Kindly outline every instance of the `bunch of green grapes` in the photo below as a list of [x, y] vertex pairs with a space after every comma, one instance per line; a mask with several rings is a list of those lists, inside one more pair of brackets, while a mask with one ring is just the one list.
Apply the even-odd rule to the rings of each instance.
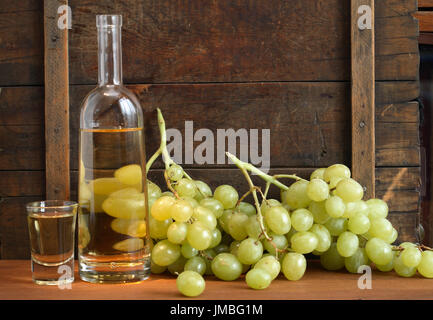
[[[399, 276], [410, 277], [418, 271], [423, 277], [433, 278], [433, 251], [423, 251], [416, 244], [404, 243], [398, 247], [391, 245], [397, 240], [398, 232], [387, 218], [388, 214], [388, 206], [382, 199], [363, 200], [364, 193], [361, 185], [352, 178], [350, 169], [340, 163], [329, 167], [315, 170], [310, 177], [310, 181], [300, 180], [291, 185], [288, 190], [282, 193], [282, 202], [292, 210], [291, 217], [294, 229], [291, 233], [291, 248], [300, 253], [311, 252], [316, 255], [320, 256], [321, 265], [328, 270], [338, 270], [343, 268], [352, 273], [357, 273], [360, 266], [372, 263], [381, 271], [389, 271], [394, 270]], [[306, 225], [311, 227], [308, 231]]]

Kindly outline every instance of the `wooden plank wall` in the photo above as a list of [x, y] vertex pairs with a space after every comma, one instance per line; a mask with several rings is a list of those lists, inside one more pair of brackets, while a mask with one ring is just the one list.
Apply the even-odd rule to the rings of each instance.
[[[193, 120], [195, 129], [271, 128], [271, 172], [296, 172], [305, 177], [315, 168], [339, 162], [350, 165], [351, 146], [350, 131], [350, 2], [337, 0], [249, 1], [203, 1], [135, 0], [109, 1], [71, 0], [73, 20], [69, 35], [70, 81], [71, 195], [76, 198], [78, 129], [79, 103], [96, 82], [97, 69], [95, 13], [120, 13], [124, 16], [123, 39], [124, 80], [137, 94], [142, 104], [148, 127], [146, 133], [148, 157], [156, 150], [159, 138], [155, 108], [160, 107], [164, 113], [168, 128], [177, 128], [184, 134], [184, 120]], [[0, 7], [0, 168], [0, 246], [2, 259], [29, 258], [24, 203], [45, 197], [43, 50], [43, 7], [38, 1], [24, 0], [16, 4], [1, 2]], [[416, 0], [376, 0], [376, 112], [376, 195], [389, 201], [392, 222], [398, 226], [401, 240], [414, 240], [416, 224], [419, 217], [420, 161], [418, 124], [419, 120], [418, 103], [412, 101], [419, 96], [418, 71], [418, 23], [411, 15], [416, 11]], [[227, 164], [203, 166], [186, 164], [194, 178], [207, 180], [213, 188], [222, 183], [229, 183], [245, 190], [246, 186], [238, 171]], [[157, 162], [149, 178], [161, 182], [162, 162]]]

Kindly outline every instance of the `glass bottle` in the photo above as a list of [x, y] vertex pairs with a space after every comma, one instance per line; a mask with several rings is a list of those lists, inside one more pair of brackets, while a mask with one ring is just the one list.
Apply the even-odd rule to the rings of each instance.
[[98, 86], [87, 95], [82, 104], [80, 117], [79, 176], [79, 198], [80, 206], [78, 239], [79, 259], [79, 272], [82, 280], [99, 283], [134, 282], [146, 279], [150, 272], [150, 253], [148, 227], [147, 185], [146, 181], [143, 118], [142, 110], [136, 96], [122, 85], [121, 33], [122, 15], [98, 15], [96, 19], [98, 32]]

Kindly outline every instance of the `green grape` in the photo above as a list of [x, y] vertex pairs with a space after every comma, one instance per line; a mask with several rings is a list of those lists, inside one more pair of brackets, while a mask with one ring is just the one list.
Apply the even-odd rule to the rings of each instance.
[[417, 268], [418, 271], [423, 277], [428, 278], [433, 278], [433, 251], [423, 251], [421, 261]]
[[161, 190], [158, 185], [149, 180], [147, 180], [147, 186], [148, 198], [156, 198], [156, 199], [160, 197], [162, 193]]
[[309, 206], [308, 210], [313, 214], [314, 222], [320, 224], [325, 224], [331, 217], [327, 214], [325, 205], [325, 201], [320, 202], [316, 202], [312, 201]]
[[364, 248], [358, 248], [354, 254], [349, 257], [344, 258], [346, 270], [351, 273], [358, 273], [358, 270], [360, 266], [367, 265], [369, 264], [369, 260], [365, 250]]
[[205, 282], [203, 278], [199, 273], [192, 271], [184, 271], [177, 277], [176, 284], [179, 292], [186, 296], [191, 297], [199, 296], [204, 291], [205, 287]]
[[153, 260], [151, 260], [151, 265], [150, 269], [152, 274], [160, 274], [164, 273], [167, 269], [167, 267], [165, 266], [160, 266], [153, 262]]
[[306, 208], [310, 204], [311, 200], [307, 194], [307, 189], [309, 182], [303, 180], [299, 180], [292, 184], [286, 191], [282, 192], [282, 201], [287, 204], [293, 209]]
[[339, 254], [337, 249], [337, 245], [334, 241], [334, 243], [332, 243], [328, 251], [324, 252], [320, 257], [320, 262], [323, 267], [327, 270], [334, 271], [342, 269], [345, 265], [345, 261], [343, 257]]
[[318, 240], [317, 236], [313, 233], [308, 231], [301, 231], [303, 232], [298, 232], [292, 236], [291, 241], [291, 247], [294, 251], [298, 253], [305, 254], [310, 253], [316, 249], [318, 244]]
[[218, 222], [221, 228], [228, 234], [230, 234], [229, 226], [229, 222], [234, 214], [233, 210], [229, 209], [230, 210], [224, 210], [223, 214], [221, 216], [218, 220]]
[[402, 263], [407, 267], [412, 268], [416, 268], [420, 263], [422, 258], [422, 254], [420, 250], [416, 247], [408, 247], [402, 251], [400, 255]]
[[217, 219], [221, 217], [223, 215], [224, 209], [223, 205], [217, 200], [213, 198], [205, 198], [200, 201], [200, 205], [207, 208], [212, 211], [212, 212]]
[[359, 215], [355, 215], [348, 219], [348, 229], [352, 232], [356, 234], [363, 234], [367, 232], [370, 228], [370, 221], [367, 215], [360, 214]]
[[393, 256], [393, 252], [391, 246], [387, 243], [381, 239], [374, 237], [368, 240], [365, 248], [368, 256], [370, 260], [374, 263], [378, 265], [386, 265], [392, 260]]
[[351, 202], [346, 203], [346, 209], [343, 215], [343, 217], [348, 218], [350, 218], [354, 216], [362, 214], [368, 216], [369, 212], [369, 208], [366, 202], [362, 200], [359, 201]]
[[239, 198], [238, 192], [231, 186], [229, 185], [219, 185], [215, 190], [214, 194], [214, 198], [222, 203], [224, 209], [230, 209], [234, 208]]
[[279, 275], [281, 268], [280, 262], [273, 256], [271, 255], [264, 256], [254, 265], [254, 269], [262, 269], [268, 273], [271, 277], [272, 281], [273, 280]]
[[181, 255], [180, 248], [178, 245], [174, 244], [167, 240], [162, 240], [153, 247], [151, 257], [154, 262], [155, 263], [160, 266], [168, 266], [176, 261]]
[[326, 169], [327, 168], [321, 168], [314, 170], [310, 176], [310, 180], [316, 179], [320, 179], [324, 180], [324, 173]]
[[395, 251], [393, 251], [393, 256], [391, 260], [386, 264], [384, 265], [375, 264], [376, 267], [379, 271], [384, 272], [389, 272], [393, 270], [394, 268], [394, 263], [396, 256], [397, 252]]
[[366, 202], [366, 203], [369, 209], [369, 216], [371, 219], [380, 218], [386, 218], [388, 214], [388, 206], [386, 202], [380, 199], [371, 199]]
[[346, 166], [342, 164], [335, 164], [331, 166], [327, 168], [326, 168], [323, 174], [323, 177], [326, 182], [330, 182], [330, 181], [332, 177], [343, 178], [350, 178], [351, 174], [350, 169]]
[[337, 241], [337, 249], [339, 253], [342, 257], [349, 257], [353, 255], [357, 251], [359, 244], [358, 236], [356, 234], [347, 231], [340, 234]]
[[326, 222], [325, 225], [325, 226], [329, 231], [332, 236], [339, 236], [339, 235], [347, 230], [347, 223], [348, 225], [347, 219], [343, 218], [332, 218]]
[[266, 239], [262, 240], [263, 246], [270, 254], [275, 255], [276, 255], [276, 250], [274, 246], [271, 244], [273, 243], [278, 249], [283, 250], [287, 248], [288, 244], [287, 238], [283, 235], [277, 235], [272, 233], [268, 233], [268, 235], [272, 238], [272, 242], [268, 240]]
[[312, 179], [309, 183], [307, 187], [307, 194], [310, 199], [314, 201], [319, 202], [326, 200], [329, 196], [329, 187], [327, 183], [321, 179]]
[[289, 232], [285, 235], [289, 244], [290, 242], [291, 244], [291, 240], [292, 236], [298, 232], [296, 229], [292, 228], [291, 228]]
[[248, 236], [252, 238], [259, 239], [260, 235], [261, 237], [262, 232], [259, 221], [258, 220], [258, 216], [250, 216], [247, 221], [245, 226], [245, 230]]
[[330, 248], [332, 240], [331, 235], [327, 228], [325, 226], [318, 224], [314, 224], [309, 231], [313, 233], [317, 236], [318, 240], [318, 242], [317, 246], [315, 250], [320, 253], [322, 253], [326, 251]]
[[194, 198], [188, 197], [181, 197], [181, 199], [187, 201], [192, 208], [194, 209], [199, 206], [199, 205], [198, 201]]
[[174, 182], [176, 182], [180, 180], [183, 177], [184, 173], [183, 168], [180, 166], [176, 164], [172, 164], [166, 171], [168, 179]]
[[162, 196], [156, 200], [152, 206], [151, 211], [151, 216], [155, 219], [159, 221], [163, 221], [168, 219], [171, 218], [171, 207], [177, 202], [174, 198], [166, 196]]
[[208, 248], [211, 243], [212, 239], [212, 234], [210, 230], [204, 226], [201, 222], [197, 221], [195, 221], [195, 222], [189, 225], [188, 228], [187, 235], [187, 239], [190, 245], [194, 248], [198, 250], [204, 250]]
[[394, 270], [399, 276], [406, 277], [411, 277], [415, 275], [417, 270], [417, 268], [415, 267], [409, 267], [404, 264], [401, 254], [400, 255], [396, 255], [394, 259]]
[[189, 259], [193, 257], [198, 255], [198, 250], [194, 248], [186, 241], [185, 240], [181, 247], [181, 253], [185, 258]]
[[188, 227], [186, 223], [182, 222], [173, 222], [169, 227], [167, 231], [167, 237], [169, 241], [175, 244], [180, 244], [186, 239]]
[[331, 194], [334, 195], [336, 195], [336, 191], [335, 189], [337, 185], [340, 181], [344, 179], [345, 178], [337, 177], [331, 177], [330, 181], [329, 182], [329, 186], [330, 190], [334, 189]]
[[234, 255], [237, 256], [239, 247], [241, 242], [242, 241], [238, 241], [236, 240], [232, 242], [231, 243], [229, 247], [229, 252]]
[[249, 216], [255, 216], [256, 214], [256, 209], [252, 204], [244, 202], [240, 202], [239, 205], [239, 211]]
[[161, 196], [161, 197], [166, 196], [170, 197], [175, 198], [174, 194], [170, 191], [166, 191], [162, 193]]
[[312, 214], [309, 210], [301, 208], [296, 210], [292, 213], [290, 218], [291, 220], [292, 227], [298, 231], [307, 231], [310, 229], [314, 222], [314, 218]]
[[199, 180], [195, 180], [194, 182], [198, 191], [195, 197], [195, 198], [197, 201], [201, 201], [203, 199], [212, 197], [212, 191], [208, 184], [207, 184], [204, 182]]
[[284, 203], [282, 203], [282, 206], [289, 212], [293, 211], [293, 207], [292, 209], [288, 204]]
[[282, 235], [288, 233], [291, 227], [291, 221], [290, 216], [286, 209], [281, 206], [276, 206], [268, 209], [265, 216], [265, 220], [270, 229], [276, 234]]
[[405, 249], [413, 247], [417, 247], [417, 245], [413, 243], [409, 242], [404, 242], [399, 245], [399, 246]]
[[[146, 216], [146, 211], [144, 197], [144, 193], [138, 193], [128, 197], [119, 197], [111, 196], [105, 199], [102, 204], [102, 209], [109, 215], [116, 218], [127, 219], [144, 219]], [[123, 191], [122, 189], [118, 191]]]
[[194, 271], [200, 274], [200, 275], [204, 275], [204, 274], [206, 270], [206, 262], [204, 258], [197, 256], [196, 256], [187, 260], [187, 261], [184, 266], [184, 271]]
[[184, 271], [184, 267], [187, 261], [187, 259], [182, 256], [180, 256], [176, 261], [168, 266], [167, 269], [172, 275], [177, 275]]
[[340, 197], [336, 196], [331, 196], [326, 200], [325, 204], [325, 208], [328, 215], [333, 218], [337, 218], [342, 217], [346, 209], [346, 206], [344, 202]]
[[226, 252], [229, 253], [230, 251], [229, 246], [226, 244], [220, 244], [222, 243], [218, 244], [217, 246], [213, 247], [213, 248], [216, 253], [217, 254]]
[[186, 178], [181, 178], [174, 187], [175, 191], [177, 192], [179, 196], [184, 197], [189, 197], [193, 198], [197, 195], [198, 191], [196, 186], [194, 182]]
[[277, 206], [282, 206], [282, 205], [278, 200], [274, 199], [268, 199], [263, 201], [260, 207], [261, 213], [263, 217], [265, 216], [267, 211], [271, 208]]
[[127, 185], [137, 185], [141, 184], [143, 176], [142, 175], [142, 170], [140, 166], [136, 164], [130, 164], [132, 165], [127, 165], [115, 170], [114, 175], [115, 178], [120, 182]]
[[211, 231], [211, 242], [209, 246], [209, 248], [214, 248], [220, 244], [222, 237], [221, 231], [219, 229], [215, 229]]
[[379, 238], [386, 241], [388, 238], [389, 240], [392, 235], [393, 231], [393, 227], [392, 225], [387, 219], [383, 218], [378, 218], [370, 220], [371, 224], [369, 231], [368, 229], [369, 234], [373, 237]]
[[263, 253], [263, 246], [261, 242], [256, 239], [252, 238], [247, 238], [241, 242], [237, 251], [237, 257], [242, 264], [250, 265], [255, 263], [262, 257]]
[[222, 280], [229, 281], [236, 280], [242, 273], [242, 265], [240, 261], [233, 254], [227, 253], [220, 253], [212, 260], [211, 267], [213, 272], [216, 277]]
[[148, 200], [148, 207], [150, 211], [154, 203], [157, 199], [158, 198], [149, 197]]
[[211, 230], [215, 229], [217, 225], [217, 221], [211, 210], [201, 206], [199, 206], [193, 210], [193, 218], [194, 218], [199, 221], [206, 227], [210, 230]]
[[242, 240], [246, 238], [247, 236], [246, 227], [245, 227], [248, 220], [248, 216], [246, 214], [240, 213], [234, 213], [231, 217], [228, 222], [228, 230], [230, 235], [236, 240]]
[[[187, 222], [191, 217], [194, 211], [193, 207], [190, 204], [187, 200], [177, 199], [179, 200], [175, 200], [166, 212], [167, 214], [164, 216], [168, 216], [174, 219], [175, 221], [180, 222]], [[171, 199], [173, 198], [167, 197], [165, 198], [167, 199]], [[156, 204], [157, 203], [155, 203], [154, 208]]]
[[384, 239], [387, 243], [391, 244], [395, 242], [398, 236], [398, 233], [396, 229], [394, 227], [391, 234], [391, 235], [385, 239]]
[[170, 225], [172, 224], [173, 220], [171, 219], [167, 219], [163, 221], [159, 221], [155, 219], [151, 216], [149, 216], [149, 231], [151, 238], [156, 239], [166, 239], [167, 237], [167, 232]]
[[270, 284], [272, 280], [272, 279], [269, 273], [262, 269], [251, 269], [246, 275], [245, 279], [248, 286], [249, 287], [253, 289], [259, 290], [267, 288]]
[[306, 270], [306, 260], [304, 256], [304, 255], [297, 253], [291, 253], [291, 252], [286, 254], [283, 260], [281, 268], [283, 273], [288, 280], [294, 281], [298, 280], [302, 278]]
[[344, 200], [342, 201], [348, 202], [352, 202], [361, 200], [363, 198], [364, 192], [363, 187], [356, 181], [350, 178], [349, 178], [341, 180], [337, 185], [336, 188], [336, 194]]

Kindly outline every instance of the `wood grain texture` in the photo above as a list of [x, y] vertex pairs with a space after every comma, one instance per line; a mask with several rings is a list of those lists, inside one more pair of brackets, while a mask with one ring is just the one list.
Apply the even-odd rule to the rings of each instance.
[[[153, 0], [139, 3], [133, 0], [111, 1], [83, 1], [71, 1], [72, 10], [76, 13], [70, 42], [71, 82], [75, 84], [95, 83], [97, 74], [95, 14], [108, 9], [115, 13], [122, 13], [125, 23], [123, 28], [124, 68], [125, 83], [137, 83], [279, 81], [307, 81], [350, 80], [350, 4], [346, 1], [333, 0], [251, 1], [204, 1], [194, 0], [186, 2]], [[383, 0], [377, 3], [377, 35], [378, 39], [377, 80], [417, 80], [417, 23], [410, 15], [416, 5], [416, 0], [405, 1]], [[400, 46], [390, 46], [389, 41], [398, 38], [401, 43], [410, 43], [403, 51]]]
[[433, 12], [427, 11], [420, 11], [413, 15], [419, 22], [419, 28], [420, 32], [433, 32]]
[[1, 1], [0, 6], [0, 86], [13, 85], [42, 85], [44, 82], [44, 43], [43, 20], [43, 1], [36, 1], [26, 0], [24, 1]]
[[68, 28], [62, 29], [58, 27], [58, 6], [69, 4], [67, 0], [44, 0], [44, 7], [45, 63], [45, 145], [46, 181], [46, 195], [47, 199], [61, 199], [68, 200], [70, 191], [69, 166], [69, 153], [70, 149], [69, 144], [69, 75], [68, 52]]
[[[351, 163], [353, 176], [363, 187], [367, 198], [375, 197], [375, 88], [375, 23], [374, 0], [351, 0], [351, 7], [351, 104], [351, 137], [352, 141], [351, 148]], [[362, 21], [361, 15], [367, 15], [364, 22], [366, 25], [363, 30], [359, 22]], [[365, 10], [359, 11], [360, 6], [368, 6], [370, 9], [370, 13]]]
[[428, 7], [433, 7], [433, 0], [418, 0], [418, 7], [421, 8], [426, 8], [424, 7], [430, 8]]
[[[221, 281], [213, 277], [206, 277], [206, 289], [203, 294], [193, 299], [208, 300], [309, 300], [333, 299], [346, 300], [365, 300], [369, 299], [378, 300], [416, 300], [433, 299], [433, 282], [418, 275], [413, 278], [405, 278], [397, 276], [394, 272], [384, 273], [374, 270], [372, 274], [373, 284], [372, 290], [360, 290], [358, 286], [359, 274], [351, 274], [345, 271], [332, 272], [323, 270], [317, 262], [309, 261], [306, 273], [300, 281], [287, 281], [282, 275], [275, 279], [268, 290], [253, 290], [248, 288], [243, 278], [230, 282]], [[153, 275], [147, 280], [141, 283], [125, 285], [119, 284], [108, 284], [100, 285], [87, 283], [79, 279], [76, 265], [75, 272], [75, 281], [72, 285], [71, 290], [60, 290], [55, 286], [38, 286], [32, 283], [31, 277], [30, 264], [28, 260], [0, 261], [0, 299], [5, 300], [13, 299], [72, 300], [153, 300], [192, 299], [182, 296], [177, 290], [174, 277], [169, 275]], [[167, 306], [163, 306], [161, 313], [169, 310]]]
[[[146, 124], [147, 158], [158, 147], [159, 133], [154, 120], [156, 116], [154, 109], [161, 106], [170, 127], [182, 130], [185, 120], [194, 120], [194, 128], [227, 129], [231, 127], [247, 128], [271, 128], [271, 165], [291, 167], [328, 165], [337, 162], [349, 163], [350, 142], [348, 137], [350, 116], [348, 112], [350, 103], [350, 86], [346, 83], [262, 83], [258, 84], [157, 85], [138, 85], [128, 86], [138, 95], [145, 112]], [[0, 95], [0, 108], [7, 114], [14, 114], [0, 126], [0, 170], [45, 170], [43, 125], [37, 125], [35, 119], [43, 119], [44, 102], [43, 88], [37, 87], [13, 88], [2, 88]], [[378, 124], [379, 133], [376, 142], [376, 161], [378, 166], [418, 166], [420, 162], [417, 126], [410, 123], [418, 121], [418, 104], [405, 102], [416, 98], [420, 92], [418, 82], [378, 82], [376, 90], [376, 121], [390, 123], [385, 125]], [[72, 86], [70, 106], [71, 169], [77, 169], [78, 153], [78, 128], [79, 110], [82, 99], [93, 86]], [[14, 107], [23, 112], [22, 118], [14, 113]], [[285, 150], [290, 150], [291, 157], [286, 156]], [[305, 133], [314, 134], [311, 140]], [[26, 96], [34, 98], [31, 102]], [[157, 166], [162, 167], [158, 161]]]

